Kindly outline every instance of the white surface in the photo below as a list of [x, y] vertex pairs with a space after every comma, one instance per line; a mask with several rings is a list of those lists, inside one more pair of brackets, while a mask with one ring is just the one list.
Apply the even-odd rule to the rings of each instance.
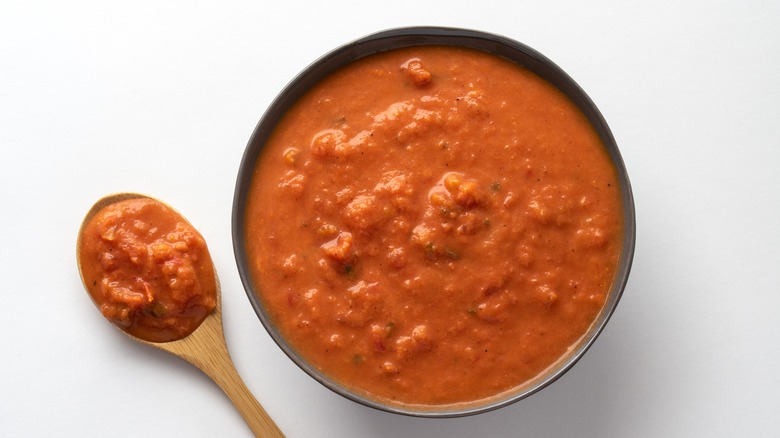
[[[159, 197], [182, 211], [206, 236], [222, 280], [226, 337], [234, 360], [246, 383], [289, 437], [350, 437], [597, 436], [601, 437], [772, 436], [780, 435], [780, 268], [780, 2], [765, 1], [558, 2], [481, 1], [477, 2], [304, 2], [94, 1], [44, 2], [3, 0], [0, 6], [0, 265], [3, 271], [0, 376], [0, 436], [36, 436], [251, 436], [241, 419], [216, 386], [184, 362], [126, 339], [103, 320], [83, 291], [75, 265], [75, 237], [82, 216], [97, 198], [116, 191], [138, 191]], [[633, 184], [637, 216], [637, 249], [629, 285], [613, 319], [585, 358], [558, 382], [531, 398], [498, 411], [463, 419], [427, 420], [392, 415], [365, 408], [329, 392], [296, 368], [274, 345], [255, 316], [242, 289], [233, 258], [230, 223], [234, 179], [248, 137], [271, 100], [292, 77], [325, 51], [369, 33], [392, 27], [422, 24], [468, 27], [501, 34], [533, 46], [564, 68], [599, 105], [621, 148]]]

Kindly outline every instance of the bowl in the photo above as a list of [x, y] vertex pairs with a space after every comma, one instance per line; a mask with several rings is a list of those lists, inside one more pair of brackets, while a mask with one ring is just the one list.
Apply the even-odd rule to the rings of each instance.
[[[456, 417], [482, 413], [512, 404], [545, 388], [569, 370], [585, 353], [603, 330], [619, 302], [627, 281], [633, 257], [635, 241], [635, 223], [633, 198], [629, 179], [617, 145], [607, 124], [596, 106], [581, 88], [557, 65], [534, 49], [506, 37], [475, 30], [435, 27], [411, 27], [382, 31], [346, 44], [322, 56], [297, 75], [279, 94], [259, 121], [247, 144], [239, 169], [233, 202], [232, 227], [235, 256], [242, 282], [249, 300], [262, 324], [275, 342], [294, 363], [310, 376], [332, 391], [363, 405], [391, 413], [430, 418]], [[286, 111], [310, 88], [335, 70], [365, 56], [388, 50], [421, 45], [440, 45], [464, 47], [488, 52], [508, 59], [535, 73], [559, 89], [581, 110], [600, 138], [616, 170], [623, 215], [622, 249], [620, 253], [615, 276], [600, 313], [585, 335], [571, 348], [569, 353], [536, 377], [513, 390], [479, 401], [440, 406], [405, 405], [378, 400], [333, 380], [310, 363], [291, 346], [275, 325], [261, 299], [251, 275], [245, 242], [245, 214], [250, 181], [255, 171], [255, 166], [269, 136]]]

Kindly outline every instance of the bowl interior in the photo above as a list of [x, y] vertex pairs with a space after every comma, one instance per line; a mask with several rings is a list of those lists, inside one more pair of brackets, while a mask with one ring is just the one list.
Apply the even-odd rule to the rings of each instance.
[[[260, 120], [250, 138], [239, 169], [233, 203], [232, 226], [234, 251], [241, 279], [248, 297], [260, 320], [275, 342], [304, 371], [328, 388], [363, 405], [399, 414], [427, 417], [454, 417], [474, 414], [498, 408], [522, 399], [544, 388], [570, 369], [592, 344], [603, 329], [618, 303], [627, 281], [633, 257], [635, 240], [635, 225], [633, 195], [626, 169], [614, 138], [606, 122], [595, 105], [582, 89], [557, 65], [530, 47], [502, 36], [471, 30], [434, 27], [415, 27], [389, 30], [370, 35], [333, 50], [314, 62], [290, 82], [275, 99]], [[600, 137], [615, 167], [620, 185], [620, 195], [622, 199], [624, 231], [620, 258], [615, 278], [603, 309], [589, 330], [569, 354], [548, 368], [546, 372], [520, 387], [486, 400], [463, 404], [431, 407], [411, 405], [395, 405], [382, 403], [338, 383], [321, 374], [294, 350], [275, 327], [258, 295], [249, 270], [245, 244], [245, 209], [250, 182], [254, 173], [255, 165], [267, 139], [282, 116], [310, 87], [337, 69], [355, 60], [381, 51], [419, 45], [450, 45], [482, 50], [508, 59], [532, 71], [558, 88], [574, 102], [586, 116]]]

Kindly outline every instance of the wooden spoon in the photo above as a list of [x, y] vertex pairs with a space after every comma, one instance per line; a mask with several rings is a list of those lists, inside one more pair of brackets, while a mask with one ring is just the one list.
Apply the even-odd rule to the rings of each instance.
[[[121, 332], [140, 343], [166, 351], [187, 361], [202, 371], [218, 385], [233, 403], [256, 437], [265, 437], [284, 438], [283, 434], [242, 381], [228, 353], [223, 331], [220, 287], [217, 279], [216, 307], [203, 321], [194, 332], [180, 340], [162, 343], [149, 342], [131, 335], [120, 329]], [[77, 259], [79, 271], [84, 282], [84, 277], [80, 260], [80, 247], [86, 225], [97, 213], [107, 206], [127, 199], [148, 198], [148, 196], [131, 193], [119, 193], [102, 198], [89, 211], [83, 221], [79, 232], [77, 248]]]

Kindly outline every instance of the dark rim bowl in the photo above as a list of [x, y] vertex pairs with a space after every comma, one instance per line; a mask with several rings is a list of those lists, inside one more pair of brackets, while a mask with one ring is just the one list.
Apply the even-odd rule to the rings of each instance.
[[[629, 180], [621, 155], [608, 125], [595, 105], [582, 89], [558, 66], [538, 52], [523, 44], [501, 36], [473, 30], [435, 27], [412, 27], [387, 30], [367, 36], [342, 46], [321, 57], [296, 76], [279, 94], [259, 121], [247, 144], [239, 170], [234, 196], [232, 219], [232, 231], [234, 250], [240, 276], [249, 300], [263, 325], [273, 339], [292, 361], [313, 378], [338, 394], [366, 406], [393, 413], [423, 417], [458, 417], [490, 411], [516, 402], [537, 392], [552, 383], [567, 371], [581, 358], [604, 328], [615, 309], [626, 285], [634, 253], [635, 239], [635, 222], [633, 197]], [[557, 87], [571, 99], [587, 117], [601, 138], [617, 171], [623, 207], [624, 232], [621, 253], [613, 284], [604, 307], [586, 335], [572, 348], [571, 352], [534, 379], [511, 391], [481, 401], [440, 406], [403, 405], [384, 403], [343, 385], [324, 375], [297, 353], [287, 342], [274, 325], [258, 295], [250, 274], [245, 245], [245, 209], [249, 187], [256, 163], [268, 137], [288, 108], [302, 96], [310, 87], [335, 70], [355, 60], [375, 53], [392, 49], [420, 45], [449, 45], [477, 49], [507, 58], [532, 71]]]

